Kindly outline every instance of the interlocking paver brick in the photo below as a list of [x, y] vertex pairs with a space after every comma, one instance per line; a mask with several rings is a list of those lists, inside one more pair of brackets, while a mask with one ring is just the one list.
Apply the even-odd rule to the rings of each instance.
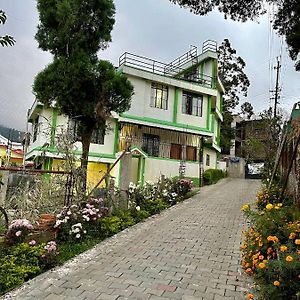
[[198, 195], [165, 211], [160, 214], [130, 228], [101, 243], [94, 248], [62, 266], [43, 274], [32, 280], [22, 288], [11, 293], [6, 299], [22, 300], [27, 299], [61, 300], [82, 299], [125, 300], [143, 299], [160, 300], [172, 299], [191, 300], [234, 300], [243, 299], [243, 294], [247, 287], [248, 280], [241, 275], [239, 246], [241, 241], [241, 234], [243, 219], [240, 212], [240, 208], [242, 204], [253, 200], [260, 185], [259, 180], [227, 179], [214, 185], [202, 188]]

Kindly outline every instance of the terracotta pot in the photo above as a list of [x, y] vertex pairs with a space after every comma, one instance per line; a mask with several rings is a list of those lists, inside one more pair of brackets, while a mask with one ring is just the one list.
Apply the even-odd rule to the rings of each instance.
[[47, 230], [52, 229], [54, 224], [55, 224], [56, 220], [56, 216], [55, 215], [47, 214], [42, 214], [39, 219], [38, 222], [39, 226], [38, 227], [39, 230]]

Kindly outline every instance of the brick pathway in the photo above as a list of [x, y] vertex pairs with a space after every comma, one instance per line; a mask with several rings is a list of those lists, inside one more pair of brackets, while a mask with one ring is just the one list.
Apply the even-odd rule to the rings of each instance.
[[243, 203], [253, 200], [260, 183], [256, 180], [226, 179], [215, 185], [203, 188], [198, 195], [166, 211], [159, 215], [120, 233], [98, 245], [93, 249], [83, 254], [60, 268], [42, 274], [11, 294], [0, 299], [41, 299], [45, 300], [76, 299], [102, 299], [106, 300], [115, 299], [121, 300], [128, 299], [158, 299], [162, 300], [171, 299], [194, 300], [204, 299], [213, 300], [245, 299], [243, 291], [246, 286], [245, 280], [240, 274], [240, 254], [239, 250], [243, 218], [240, 213], [240, 208]]

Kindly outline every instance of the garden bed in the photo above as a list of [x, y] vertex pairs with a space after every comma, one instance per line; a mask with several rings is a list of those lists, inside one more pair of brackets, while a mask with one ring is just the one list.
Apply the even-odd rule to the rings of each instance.
[[248, 299], [275, 300], [298, 300], [300, 297], [300, 210], [293, 204], [292, 199], [289, 195], [285, 194], [282, 199], [281, 194], [282, 190], [275, 186], [270, 189], [264, 188], [257, 196], [255, 209], [251, 209], [250, 204], [245, 204], [242, 209], [249, 223], [249, 228], [244, 231], [244, 241], [241, 248], [242, 252], [242, 265], [246, 273], [254, 279], [255, 284], [252, 290], [250, 290], [247, 296]]
[[16, 220], [11, 223], [5, 240], [5, 244], [0, 249], [0, 294], [3, 294], [19, 286], [28, 280], [54, 267], [62, 264], [72, 258], [94, 246], [105, 239], [147, 218], [151, 215], [158, 214], [163, 210], [196, 194], [197, 190], [192, 190], [192, 186], [191, 181], [184, 179], [167, 180], [163, 182], [159, 182], [155, 184], [148, 183], [143, 187], [132, 185], [129, 188], [129, 209], [125, 211], [120, 210], [112, 204], [112, 208], [107, 206], [108, 202], [101, 199], [94, 199], [64, 208], [61, 213], [57, 215], [56, 222], [54, 226], [56, 239], [48, 242], [35, 236], [34, 240], [31, 234], [33, 227], [27, 220]]

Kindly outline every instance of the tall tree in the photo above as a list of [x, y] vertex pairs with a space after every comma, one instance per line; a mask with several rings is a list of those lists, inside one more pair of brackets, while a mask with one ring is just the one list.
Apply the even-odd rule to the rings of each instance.
[[252, 115], [254, 115], [253, 107], [251, 103], [249, 102], [244, 102], [241, 106], [241, 113], [249, 120], [251, 119]]
[[250, 86], [250, 82], [247, 76], [244, 71], [246, 64], [241, 57], [236, 55], [236, 50], [232, 48], [232, 47], [228, 39], [225, 39], [219, 47], [218, 50], [218, 74], [220, 77], [225, 88], [226, 92], [223, 98], [223, 110], [224, 120], [221, 129], [221, 148], [223, 153], [229, 154], [231, 145], [231, 140], [235, 138], [235, 133], [233, 128], [231, 128], [231, 123], [233, 120], [232, 111], [239, 103], [241, 95], [247, 96], [248, 87]]
[[225, 111], [229, 111], [237, 106], [239, 102], [239, 98], [241, 94], [246, 97], [247, 95], [248, 87], [251, 85], [248, 78], [244, 71], [246, 64], [241, 57], [236, 55], [236, 50], [232, 48], [230, 43], [228, 39], [224, 39], [224, 40], [218, 49], [218, 73], [221, 79], [223, 84], [226, 91], [224, 97], [223, 108]]
[[[4, 35], [6, 36], [0, 36], [0, 44], [2, 47], [7, 46], [11, 46], [15, 44], [15, 41], [13, 37], [9, 35]], [[0, 10], [0, 24], [4, 25], [7, 19], [5, 12], [2, 10]]]
[[133, 88], [126, 76], [116, 71], [112, 63], [97, 59], [97, 50], [106, 48], [111, 38], [110, 33], [113, 27], [115, 10], [112, 0], [38, 0], [38, 9], [40, 16], [40, 22], [36, 36], [40, 48], [46, 51], [50, 51], [54, 56], [53, 62], [37, 75], [34, 82], [33, 90], [38, 100], [50, 106], [54, 106], [71, 118], [75, 118], [78, 123], [78, 132], [82, 145], [81, 167], [83, 176], [83, 191], [85, 191], [89, 148], [93, 131], [101, 129], [105, 131], [105, 124], [112, 111], [120, 113], [129, 109]]
[[284, 35], [289, 51], [291, 58], [296, 61], [295, 67], [299, 72], [300, 68], [300, 61], [299, 57], [300, 51], [300, 1], [296, 0], [246, 0], [237, 0], [235, 1], [227, 0], [168, 0], [185, 8], [189, 8], [194, 13], [200, 15], [206, 15], [214, 9], [217, 9], [224, 14], [225, 18], [230, 18], [234, 20], [241, 21], [253, 20], [259, 16], [266, 13], [265, 4], [275, 5], [276, 9], [275, 18], [273, 24], [273, 28], [278, 31], [279, 34]]

